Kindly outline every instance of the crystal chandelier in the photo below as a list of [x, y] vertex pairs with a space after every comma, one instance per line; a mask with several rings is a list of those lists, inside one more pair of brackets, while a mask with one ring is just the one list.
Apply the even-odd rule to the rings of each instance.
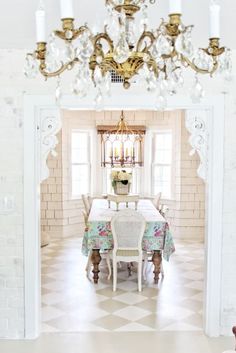
[[144, 136], [146, 130], [144, 126], [136, 126], [129, 128], [125, 120], [124, 113], [122, 110], [121, 114], [120, 119], [116, 127], [110, 127], [98, 126], [97, 128], [98, 134], [101, 134], [101, 166], [104, 167], [110, 166], [113, 167], [128, 167], [143, 166], [143, 158]]
[[[66, 71], [74, 69], [75, 73], [71, 89], [78, 97], [84, 97], [90, 91], [91, 87], [95, 87], [96, 105], [101, 105], [104, 97], [109, 94], [111, 86], [111, 72], [115, 73], [122, 78], [124, 88], [128, 89], [134, 79], [150, 92], [154, 92], [157, 98], [156, 107], [161, 109], [165, 107], [167, 94], [174, 95], [184, 82], [183, 73], [185, 68], [191, 68], [196, 74], [191, 94], [193, 101], [198, 102], [205, 93], [199, 81], [199, 74], [207, 74], [211, 76], [218, 72], [228, 75], [231, 70], [231, 63], [230, 50], [220, 46], [220, 6], [213, 0], [210, 6], [210, 36], [208, 48], [199, 49], [193, 47], [191, 37], [192, 25], [186, 26], [182, 23], [181, 16], [182, 11], [181, 0], [169, 0], [169, 21], [162, 20], [159, 26], [153, 30], [148, 28], [148, 21], [147, 8], [157, 0], [105, 0], [108, 16], [105, 22], [103, 33], [93, 33], [86, 24], [76, 29], [74, 22], [73, 0], [61, 0], [61, 11], [62, 29], [53, 31], [46, 41], [45, 20], [45, 11], [42, 3], [36, 12], [37, 48], [34, 53], [27, 54], [25, 68], [26, 77], [34, 77], [39, 71], [45, 78], [58, 77], [56, 92], [56, 97], [58, 101], [61, 95], [60, 76]], [[56, 41], [60, 39], [65, 43], [62, 50]], [[141, 13], [141, 20], [136, 20], [136, 13]]]

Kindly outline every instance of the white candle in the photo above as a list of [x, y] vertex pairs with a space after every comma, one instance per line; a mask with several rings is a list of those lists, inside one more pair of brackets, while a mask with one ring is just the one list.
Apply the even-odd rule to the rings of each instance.
[[74, 18], [73, 4], [73, 0], [60, 0], [61, 12], [61, 18], [63, 19], [70, 18]]
[[169, 14], [181, 14], [182, 12], [182, 5], [181, 7], [182, 0], [169, 0]]
[[45, 12], [43, 8], [39, 8], [36, 12], [36, 42], [38, 43], [42, 42], [46, 42], [46, 19]]
[[220, 7], [218, 4], [214, 4], [214, 2], [210, 7], [210, 38], [220, 38]]

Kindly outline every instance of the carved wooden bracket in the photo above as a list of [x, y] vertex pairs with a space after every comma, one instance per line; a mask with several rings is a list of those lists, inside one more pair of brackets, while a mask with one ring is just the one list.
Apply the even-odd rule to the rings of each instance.
[[55, 150], [58, 143], [58, 139], [57, 139], [56, 135], [60, 130], [62, 126], [61, 121], [60, 113], [59, 109], [54, 109], [50, 110], [46, 109], [42, 109], [40, 112], [40, 117], [38, 127], [40, 131], [41, 158], [40, 183], [49, 177], [49, 169], [47, 165], [47, 160], [50, 153], [54, 156], [58, 155]]
[[208, 172], [208, 158], [209, 138], [209, 134], [207, 120], [207, 115], [208, 115], [206, 110], [187, 110], [186, 113], [186, 127], [188, 131], [189, 131], [191, 135], [189, 139], [189, 142], [193, 149], [190, 151], [190, 155], [198, 154], [200, 158], [200, 164], [197, 171], [199, 177], [206, 181]]

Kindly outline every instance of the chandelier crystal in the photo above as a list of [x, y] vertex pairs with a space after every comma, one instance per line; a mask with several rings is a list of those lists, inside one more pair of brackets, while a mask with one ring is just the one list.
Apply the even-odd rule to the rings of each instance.
[[[156, 95], [156, 107], [164, 110], [167, 96], [175, 94], [184, 82], [183, 73], [186, 68], [190, 68], [196, 73], [195, 82], [191, 92], [194, 101], [198, 101], [204, 95], [204, 91], [200, 84], [198, 74], [207, 74], [211, 76], [218, 72], [228, 77], [231, 70], [231, 63], [230, 50], [220, 46], [220, 6], [213, 0], [210, 6], [210, 37], [208, 47], [199, 49], [194, 47], [191, 36], [193, 25], [186, 26], [182, 23], [181, 16], [182, 11], [181, 0], [169, 0], [169, 21], [162, 20], [159, 26], [152, 30], [148, 28], [148, 22], [147, 7], [157, 0], [106, 0], [107, 15], [103, 32], [99, 33], [93, 33], [86, 24], [76, 29], [74, 22], [73, 0], [61, 0], [61, 11], [62, 29], [53, 31], [46, 41], [45, 24], [45, 11], [42, 3], [36, 13], [37, 47], [34, 53], [26, 54], [25, 75], [29, 77], [35, 77], [38, 71], [46, 78], [59, 77], [66, 71], [74, 70], [74, 79], [71, 85], [71, 91], [81, 98], [87, 95], [91, 88], [95, 86], [96, 94], [95, 102], [97, 106], [102, 104], [104, 96], [109, 95], [111, 87], [111, 71], [115, 73], [122, 78], [124, 88], [128, 89], [134, 80]], [[64, 42], [63, 50], [58, 44], [58, 38]], [[60, 87], [57, 83], [57, 98], [61, 95]], [[136, 20], [135, 15], [140, 12], [141, 20]]]

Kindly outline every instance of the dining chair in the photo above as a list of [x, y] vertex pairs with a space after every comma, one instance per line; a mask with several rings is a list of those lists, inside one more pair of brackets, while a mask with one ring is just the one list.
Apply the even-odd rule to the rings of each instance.
[[145, 230], [146, 222], [144, 218], [141, 214], [134, 210], [130, 209], [125, 209], [120, 211], [112, 218], [111, 223], [111, 227], [113, 238], [114, 245], [113, 252], [113, 291], [116, 291], [117, 285], [117, 263], [120, 261], [129, 262], [138, 262], [138, 291], [142, 291], [142, 257], [143, 253], [142, 248], [142, 241], [143, 235]]
[[[112, 271], [111, 270], [111, 264], [110, 251], [108, 250], [106, 251], [100, 251], [101, 258], [106, 260], [107, 265], [108, 269], [108, 275], [107, 279], [110, 280]], [[92, 254], [92, 250], [89, 252], [88, 259], [85, 269], [88, 279], [91, 271], [92, 265], [92, 263], [91, 258]], [[87, 214], [83, 209], [82, 212], [84, 220], [85, 228], [85, 232], [88, 228], [88, 216]]]
[[85, 210], [87, 214], [88, 215], [89, 215], [91, 207], [90, 201], [89, 200], [88, 195], [84, 194], [81, 195]]
[[159, 210], [160, 206], [160, 202], [162, 193], [160, 192], [158, 193], [153, 197], [152, 202], [154, 204], [155, 208]]

